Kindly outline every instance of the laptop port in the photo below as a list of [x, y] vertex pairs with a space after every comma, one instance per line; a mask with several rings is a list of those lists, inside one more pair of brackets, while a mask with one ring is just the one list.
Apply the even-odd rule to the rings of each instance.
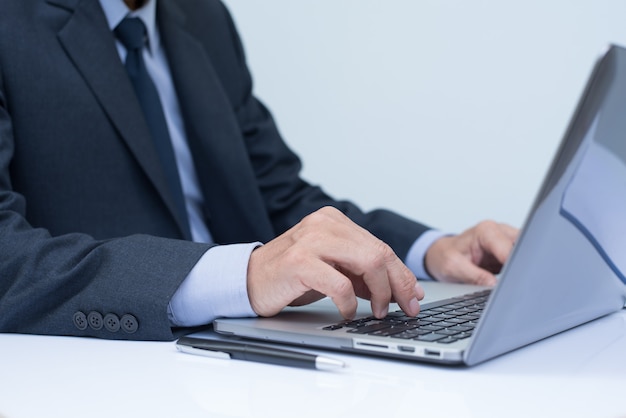
[[435, 357], [439, 357], [440, 355], [440, 351], [436, 350], [429, 349], [425, 349], [424, 351], [424, 355], [429, 356]]
[[398, 350], [402, 352], [411, 352], [409, 353], [415, 352], [415, 347], [407, 346], [400, 345], [399, 347], [398, 345]]

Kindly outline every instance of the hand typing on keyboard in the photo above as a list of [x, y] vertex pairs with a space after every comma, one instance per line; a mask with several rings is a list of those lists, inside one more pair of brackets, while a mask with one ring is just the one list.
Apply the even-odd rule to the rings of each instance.
[[351, 221], [339, 211], [333, 208], [324, 208], [302, 219], [300, 223], [277, 238], [253, 251], [248, 267], [248, 294], [252, 308], [260, 316], [272, 316], [288, 305], [301, 305], [315, 301], [326, 295], [331, 298], [344, 318], [353, 318], [357, 308], [357, 296], [370, 300], [374, 315], [379, 318], [386, 316], [390, 302], [395, 301], [407, 315], [414, 316], [419, 313], [419, 302], [424, 296], [424, 291], [419, 285], [415, 276], [394, 253], [390, 247]]
[[490, 221], [484, 221], [460, 234], [455, 236], [448, 236], [441, 238], [431, 245], [425, 256], [425, 267], [431, 276], [441, 281], [455, 282], [485, 285], [493, 285], [497, 282], [495, 275], [499, 272], [502, 266], [509, 256], [519, 232], [516, 228], [503, 224]]

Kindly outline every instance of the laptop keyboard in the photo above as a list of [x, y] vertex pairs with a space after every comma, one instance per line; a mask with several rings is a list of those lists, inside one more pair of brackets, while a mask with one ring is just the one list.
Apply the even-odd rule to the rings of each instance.
[[342, 322], [324, 327], [324, 330], [332, 331], [346, 328], [348, 333], [361, 334], [440, 343], [447, 344], [470, 337], [482, 312], [491, 290], [489, 289], [446, 300], [436, 304], [431, 304], [427, 310], [422, 311], [415, 317], [406, 316], [402, 311], [391, 312], [384, 319], [378, 319], [373, 316]]

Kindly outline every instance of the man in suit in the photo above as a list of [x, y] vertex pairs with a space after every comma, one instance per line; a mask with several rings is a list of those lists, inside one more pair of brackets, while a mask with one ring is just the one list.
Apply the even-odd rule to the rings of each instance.
[[[174, 327], [204, 325], [219, 316], [273, 315], [288, 305], [305, 304], [328, 294], [346, 318], [355, 314], [356, 296], [370, 298], [375, 316], [385, 316], [389, 300], [396, 300], [409, 315], [417, 315], [423, 293], [415, 276], [489, 284], [508, 255], [517, 232], [513, 227], [485, 221], [457, 236], [447, 236], [384, 209], [365, 213], [349, 202], [338, 202], [299, 177], [300, 161], [283, 142], [267, 109], [255, 98], [239, 38], [229, 14], [218, 0], [4, 0], [0, 5], [0, 331], [123, 339], [172, 340]], [[128, 17], [141, 31], [142, 47], [129, 45], [121, 25]], [[147, 100], [135, 80], [148, 74], [154, 100]], [[165, 132], [168, 139], [165, 149], [154, 140]]]

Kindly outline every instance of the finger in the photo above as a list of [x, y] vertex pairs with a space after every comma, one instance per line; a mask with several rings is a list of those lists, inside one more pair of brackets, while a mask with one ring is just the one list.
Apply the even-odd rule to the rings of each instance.
[[344, 275], [339, 271], [326, 263], [316, 259], [310, 271], [314, 274], [305, 274], [301, 279], [303, 285], [313, 290], [321, 293], [331, 298], [333, 302], [337, 307], [343, 318], [350, 319], [354, 318], [357, 308], [357, 299], [350, 279]]
[[[396, 255], [390, 247], [379, 240], [377, 240], [378, 245], [371, 257], [373, 264], [370, 271], [377, 274], [366, 274], [363, 278], [371, 293], [372, 307], [375, 316], [379, 317], [383, 317], [387, 314], [390, 301], [393, 298], [407, 314], [414, 316], [419, 312], [419, 300], [424, 296], [423, 291], [417, 282], [416, 277]], [[380, 307], [384, 308], [381, 312]]]
[[[320, 259], [327, 263], [354, 280], [359, 294], [370, 299], [372, 310], [375, 316], [381, 318], [386, 316], [392, 296], [388, 271], [388, 264], [402, 264], [390, 247], [359, 226], [348, 220], [343, 214], [330, 212], [330, 219], [326, 219], [325, 226], [332, 228], [333, 240], [323, 239], [315, 240], [312, 244], [312, 251], [320, 255]], [[361, 283], [367, 288], [365, 292]]]
[[476, 265], [466, 258], [461, 256], [456, 261], [454, 270], [448, 273], [452, 281], [470, 284], [479, 285], [492, 286], [496, 284], [497, 280], [494, 274]]
[[313, 301], [318, 293], [331, 297], [344, 317], [352, 317], [356, 310], [356, 296], [349, 279], [334, 268], [321, 260], [307, 248], [293, 244], [288, 236], [281, 236], [252, 252], [248, 266], [248, 275], [247, 279], [248, 295], [253, 310], [260, 316], [273, 316], [286, 306], [293, 303], [307, 303]]
[[519, 229], [507, 224], [499, 224], [503, 233], [507, 235], [512, 241], [514, 241], [518, 238], [519, 234]]
[[[412, 272], [407, 268], [388, 245], [368, 234], [370, 239], [367, 245], [360, 245], [358, 256], [347, 254], [343, 261], [339, 261], [343, 270], [353, 274], [353, 277], [360, 277], [367, 288], [374, 316], [381, 318], [387, 315], [390, 303], [393, 297], [408, 314], [415, 315], [419, 312], [418, 298], [420, 294], [416, 288], [416, 279]], [[358, 274], [363, 271], [362, 277]]]
[[516, 234], [512, 234], [512, 232], [509, 228], [497, 227], [495, 228], [489, 228], [484, 230], [480, 230], [478, 239], [482, 250], [492, 255], [500, 264], [504, 264], [510, 253], [515, 241]]
[[416, 316], [420, 310], [419, 300], [423, 299], [425, 294], [423, 289], [412, 272], [403, 264], [399, 265], [390, 266], [391, 270], [389, 274], [393, 297], [396, 302], [405, 313], [410, 316]]
[[301, 306], [309, 304], [317, 301], [327, 296], [315, 290], [310, 290], [301, 296], [295, 299], [289, 303], [289, 306]]
[[[392, 298], [405, 313], [411, 316], [416, 316], [419, 312], [419, 302], [424, 296], [424, 292], [413, 273], [393, 252], [390, 247], [385, 244], [381, 252], [383, 259], [379, 273], [379, 277], [375, 278], [365, 277], [366, 284], [371, 292], [372, 307], [375, 315], [380, 318], [386, 316]], [[377, 311], [379, 306], [384, 306], [384, 311]]]
[[390, 303], [392, 299], [392, 291], [388, 269], [386, 255], [379, 253], [387, 250], [383, 249], [366, 256], [365, 260], [371, 261], [371, 267], [367, 267], [363, 276], [363, 280], [368, 292], [372, 311], [375, 317], [382, 318], [387, 315]]
[[370, 301], [372, 312], [376, 318], [384, 318], [388, 313], [389, 307], [392, 297], [392, 293], [387, 279], [382, 280], [377, 280], [366, 282], [370, 293]]

